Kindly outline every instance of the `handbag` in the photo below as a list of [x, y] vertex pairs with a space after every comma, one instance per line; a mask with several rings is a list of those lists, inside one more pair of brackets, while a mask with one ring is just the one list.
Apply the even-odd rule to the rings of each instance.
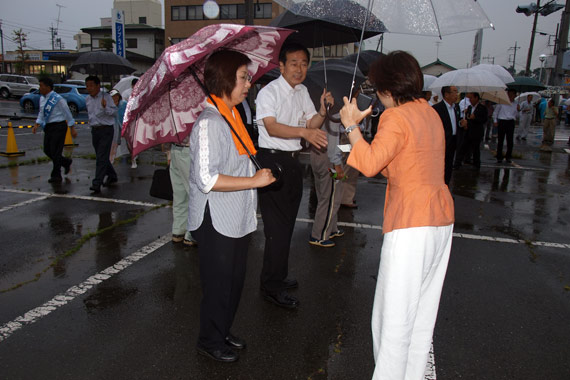
[[168, 167], [165, 169], [155, 169], [149, 193], [152, 197], [173, 201], [173, 190], [170, 178], [169, 168]]

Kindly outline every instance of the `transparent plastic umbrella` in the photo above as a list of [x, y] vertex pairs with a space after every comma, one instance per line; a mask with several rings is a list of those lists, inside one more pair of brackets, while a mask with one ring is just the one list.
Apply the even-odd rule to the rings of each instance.
[[503, 67], [499, 65], [491, 64], [481, 64], [472, 67], [470, 68], [477, 70], [482, 70], [490, 72], [494, 74], [506, 84], [506, 83], [510, 83], [514, 81], [514, 79], [510, 73]]
[[435, 80], [429, 88], [433, 91], [440, 91], [442, 87], [449, 86], [456, 86], [460, 92], [476, 92], [480, 93], [504, 90], [506, 87], [505, 83], [494, 74], [484, 70], [477, 70], [470, 68], [472, 69], [459, 69], [445, 73]]

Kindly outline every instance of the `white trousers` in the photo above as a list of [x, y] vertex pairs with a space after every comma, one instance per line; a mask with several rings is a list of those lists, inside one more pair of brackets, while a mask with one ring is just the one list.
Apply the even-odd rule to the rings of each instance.
[[519, 129], [520, 129], [518, 134], [517, 132], [517, 136], [519, 136], [522, 138], [526, 138], [528, 134], [530, 127], [532, 117], [532, 113], [527, 113], [529, 114], [521, 114], [520, 121]]
[[372, 316], [372, 329], [374, 356], [376, 365], [372, 380], [422, 380], [425, 372], [443, 284], [448, 264], [452, 240], [453, 225], [439, 227], [418, 227], [395, 230], [385, 234], [382, 249], [373, 309]]

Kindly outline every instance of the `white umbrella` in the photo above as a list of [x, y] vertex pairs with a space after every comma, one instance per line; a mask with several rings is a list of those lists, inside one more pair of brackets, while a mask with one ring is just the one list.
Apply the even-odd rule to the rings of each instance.
[[490, 72], [494, 74], [502, 80], [504, 84], [514, 82], [514, 79], [510, 73], [503, 67], [499, 65], [491, 64], [478, 64], [480, 65], [473, 66], [472, 69], [479, 70], [484, 70]]
[[118, 90], [121, 95], [122, 96], [124, 92], [132, 87], [131, 83], [133, 79], [138, 78], [137, 76], [128, 76], [119, 80], [119, 81], [116, 85], [115, 83], [114, 89]]
[[424, 85], [422, 91], [430, 91], [429, 87], [430, 87], [433, 82], [438, 78], [432, 75], [428, 75], [424, 74], [423, 76], [424, 80]]
[[515, 102], [520, 103], [527, 100], [527, 96], [532, 94], [532, 98], [531, 102], [534, 103], [538, 102], [541, 98], [541, 95], [536, 92], [524, 92], [515, 98]]
[[496, 91], [484, 92], [480, 93], [481, 99], [486, 100], [488, 100], [495, 103], [500, 104], [510, 105], [512, 103], [511, 102], [506, 91], [504, 90], [500, 90]]
[[430, 87], [431, 91], [439, 90], [443, 87], [448, 86], [456, 86], [460, 92], [478, 92], [478, 93], [499, 91], [500, 90], [504, 90], [506, 86], [503, 81], [489, 71], [469, 69], [459, 69], [445, 73], [435, 80]]

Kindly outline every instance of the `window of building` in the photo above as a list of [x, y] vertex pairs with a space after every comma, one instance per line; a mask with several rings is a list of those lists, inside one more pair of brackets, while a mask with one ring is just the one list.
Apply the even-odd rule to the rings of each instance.
[[271, 19], [272, 17], [272, 3], [262, 3], [260, 4], [254, 4], [254, 18], [259, 19]]
[[146, 24], [147, 22], [147, 18], [145, 17], [139, 17], [139, 24]]
[[187, 20], [200, 20], [204, 19], [203, 10], [203, 6], [201, 5], [196, 5], [194, 6], [188, 6], [187, 9]]
[[29, 68], [29, 73], [32, 74], [39, 74], [43, 72], [45, 72], [45, 65], [30, 65]]
[[186, 20], [187, 18], [186, 11], [186, 7], [184, 6], [175, 6], [171, 7], [171, 19], [174, 21], [182, 20]]
[[220, 5], [220, 19], [229, 19], [233, 20], [238, 18], [237, 15], [237, 4], [224, 4]]
[[135, 38], [127, 38], [126, 41], [126, 48], [135, 49], [138, 47], [138, 40]]
[[67, 71], [65, 65], [55, 65], [55, 63], [52, 67], [52, 73], [66, 73]]

